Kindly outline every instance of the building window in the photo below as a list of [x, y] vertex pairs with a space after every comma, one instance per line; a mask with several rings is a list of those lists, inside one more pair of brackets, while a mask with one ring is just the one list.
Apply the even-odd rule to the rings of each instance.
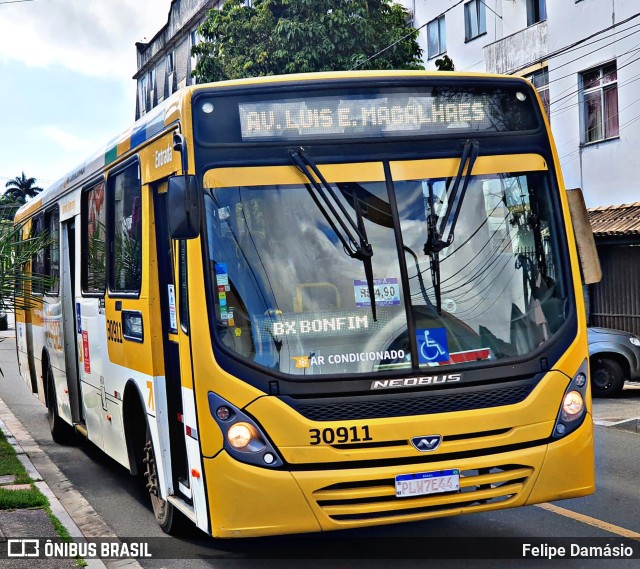
[[176, 81], [174, 52], [172, 51], [167, 54], [166, 61], [166, 76], [164, 94], [166, 98], [176, 91]]
[[141, 111], [141, 114], [145, 114], [148, 109], [147, 105], [148, 97], [148, 91], [147, 76], [145, 75], [141, 77], [139, 85], [139, 99], [140, 103], [139, 107]]
[[175, 68], [174, 56], [174, 52], [172, 51], [167, 54], [166, 63], [166, 70], [167, 74], [170, 74], [174, 72]]
[[155, 107], [157, 103], [156, 82], [156, 72], [155, 67], [148, 72], [148, 95], [147, 110], [150, 110]]
[[541, 99], [547, 118], [550, 118], [550, 106], [549, 83], [549, 76], [547, 67], [526, 76], [526, 78], [532, 82], [538, 93]]
[[582, 100], [583, 143], [591, 143], [619, 136], [618, 98], [617, 91], [617, 74], [616, 63], [613, 62], [581, 74]]
[[472, 0], [464, 5], [465, 13], [465, 40], [469, 41], [481, 35], [486, 33], [486, 12], [485, 5], [483, 0]]
[[446, 37], [445, 16], [443, 15], [427, 23], [427, 32], [428, 58], [430, 59], [442, 54], [446, 51]]
[[[197, 30], [193, 30], [190, 35], [190, 39], [191, 49], [200, 43], [200, 38], [199, 34]], [[191, 66], [190, 70], [191, 72], [195, 71], [198, 61], [198, 57], [191, 51]], [[194, 77], [191, 77], [190, 82], [192, 84], [196, 84], [198, 80]]]
[[546, 4], [546, 0], [527, 0], [527, 26], [530, 26], [539, 22], [543, 21], [547, 19]]

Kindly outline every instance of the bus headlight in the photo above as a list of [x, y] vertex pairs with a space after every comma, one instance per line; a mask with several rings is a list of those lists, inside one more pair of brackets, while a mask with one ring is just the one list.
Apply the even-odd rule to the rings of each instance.
[[209, 391], [208, 398], [211, 414], [222, 432], [224, 448], [231, 456], [242, 462], [258, 466], [273, 468], [281, 467], [283, 462], [275, 448], [269, 441], [255, 420], [251, 417], [214, 393]]
[[589, 385], [587, 378], [588, 364], [586, 359], [576, 373], [570, 383], [565, 392], [552, 435], [556, 439], [567, 435], [577, 429], [582, 423], [586, 414], [586, 396]]
[[232, 425], [227, 432], [227, 440], [232, 447], [237, 450], [247, 450], [251, 443], [261, 442], [258, 434], [255, 428], [251, 424], [244, 422], [239, 422]]
[[570, 421], [579, 416], [583, 409], [584, 405], [584, 401], [581, 394], [576, 391], [571, 391], [565, 395], [562, 408], [562, 418], [566, 421]]

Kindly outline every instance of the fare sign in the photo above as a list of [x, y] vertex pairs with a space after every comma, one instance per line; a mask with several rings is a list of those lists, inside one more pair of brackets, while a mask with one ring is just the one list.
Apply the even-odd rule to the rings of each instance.
[[363, 138], [444, 133], [449, 129], [459, 129], [467, 131], [487, 130], [494, 126], [489, 116], [493, 102], [490, 96], [468, 92], [448, 92], [440, 95], [396, 92], [371, 96], [331, 96], [245, 103], [238, 103], [242, 141], [309, 139], [340, 135], [344, 137]]

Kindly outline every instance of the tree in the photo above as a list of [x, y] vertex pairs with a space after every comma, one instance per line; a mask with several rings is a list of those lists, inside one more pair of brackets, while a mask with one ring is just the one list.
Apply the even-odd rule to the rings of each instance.
[[439, 71], [454, 71], [455, 67], [453, 61], [446, 53], [443, 57], [435, 60], [435, 65]]
[[28, 198], [32, 198], [39, 194], [43, 189], [35, 185], [36, 183], [36, 178], [30, 177], [28, 179], [22, 171], [22, 175], [10, 180], [5, 184], [6, 190], [3, 196], [3, 200], [11, 200], [16, 203], [25, 204]]
[[0, 312], [28, 309], [41, 300], [41, 295], [33, 295], [32, 291], [43, 290], [51, 285], [53, 281], [51, 277], [42, 274], [32, 273], [30, 269], [30, 264], [35, 254], [48, 246], [52, 243], [52, 239], [46, 231], [35, 235], [28, 235], [23, 224], [14, 225], [10, 222], [0, 221]]
[[0, 198], [0, 221], [10, 221], [14, 218], [15, 214], [19, 208], [23, 204], [13, 200], [11, 196], [2, 195]]
[[[36, 236], [29, 236], [22, 225], [14, 225], [9, 221], [0, 220], [0, 317], [2, 317], [2, 325], [6, 325], [6, 312], [29, 309], [42, 300], [40, 295], [36, 295], [31, 291], [42, 290], [52, 285], [52, 278], [46, 275], [32, 273], [29, 269], [31, 260], [36, 253], [46, 247], [52, 240], [47, 234], [43, 233]], [[3, 372], [0, 368], [0, 376]]]
[[28, 179], [23, 171], [21, 175], [5, 183], [6, 190], [0, 198], [0, 220], [12, 220], [17, 210], [30, 198], [37, 196], [43, 189], [36, 185], [36, 178], [30, 177]]
[[193, 75], [201, 82], [290, 73], [359, 69], [422, 69], [421, 60], [422, 51], [417, 42], [418, 32], [407, 24], [409, 16], [405, 8], [391, 0], [256, 0], [248, 7], [242, 0], [228, 0], [221, 10], [212, 10], [199, 30], [204, 40], [192, 50], [199, 60]]

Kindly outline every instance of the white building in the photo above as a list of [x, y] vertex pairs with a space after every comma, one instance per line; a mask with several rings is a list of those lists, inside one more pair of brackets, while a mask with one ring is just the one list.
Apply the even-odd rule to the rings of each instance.
[[414, 27], [419, 28], [426, 69], [436, 69], [435, 61], [445, 53], [454, 61], [456, 71], [497, 72], [529, 77], [533, 80], [547, 106], [567, 188], [582, 187], [589, 207], [639, 201], [640, 189], [636, 165], [640, 162], [640, 18], [640, 2], [636, 0], [397, 0], [413, 13]]
[[178, 89], [195, 83], [195, 79], [191, 76], [197, 62], [196, 58], [191, 54], [192, 47], [201, 41], [197, 29], [203, 23], [211, 9], [218, 9], [223, 5], [225, 0], [172, 0], [166, 25], [147, 43], [140, 42], [136, 43], [137, 59], [137, 71], [133, 78], [137, 81], [136, 120], [145, 114]]

